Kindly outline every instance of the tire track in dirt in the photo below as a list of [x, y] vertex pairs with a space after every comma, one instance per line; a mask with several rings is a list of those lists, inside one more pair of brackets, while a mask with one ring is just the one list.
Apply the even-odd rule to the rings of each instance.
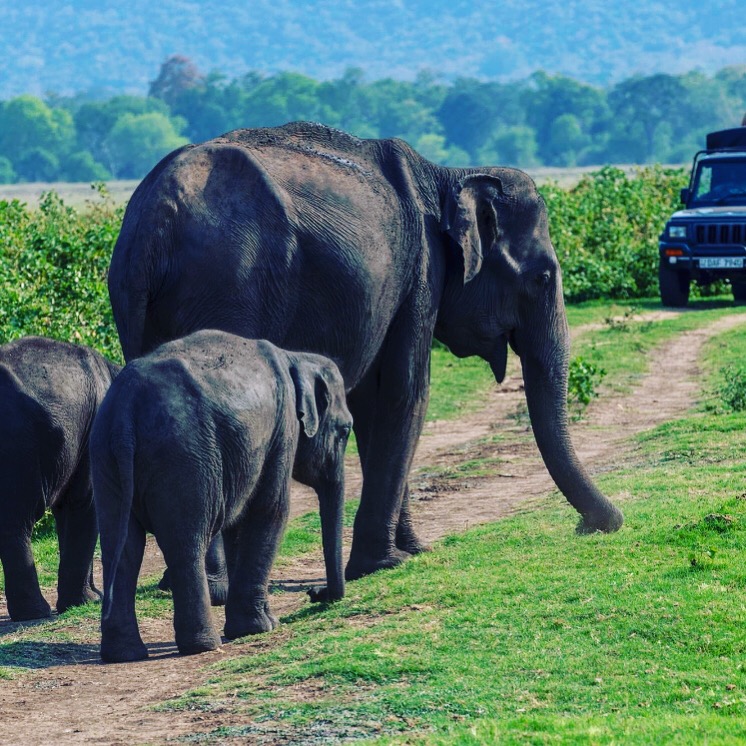
[[[66, 629], [83, 643], [20, 643], [19, 654], [27, 657], [31, 649], [48, 659], [38, 670], [0, 683], [0, 744], [81, 744], [163, 743], [178, 736], [209, 731], [221, 725], [240, 723], [242, 718], [229, 712], [157, 712], [149, 708], [202, 684], [210, 674], [204, 668], [220, 660], [278, 644], [284, 634], [282, 626], [276, 633], [195, 657], [177, 656], [170, 619], [141, 620], [141, 631], [153, 657], [140, 663], [105, 666], [98, 661], [98, 630], [82, 630], [74, 620]], [[428, 541], [522, 510], [555, 489], [524, 422], [510, 417], [524, 400], [517, 362], [513, 357], [504, 385], [490, 392], [482, 409], [457, 421], [428, 423], [420, 441], [411, 478], [413, 516], [420, 535]], [[684, 414], [694, 404], [700, 391], [697, 359], [703, 343], [711, 337], [746, 322], [746, 314], [732, 314], [698, 330], [686, 332], [651, 352], [649, 371], [630, 395], [596, 400], [587, 410], [586, 420], [572, 425], [573, 440], [582, 461], [591, 473], [611, 469], [629, 459], [632, 452], [629, 436]], [[299, 591], [324, 575], [320, 555], [275, 567], [275, 583], [284, 590]], [[487, 456], [499, 464], [497, 475], [451, 480], [437, 477], [437, 468], [454, 468], [467, 459]], [[304, 592], [286, 592], [272, 595], [273, 611], [284, 616], [305, 604]], [[295, 516], [318, 508], [314, 493], [294, 486], [291, 512]], [[20, 626], [9, 621], [4, 605], [0, 605], [0, 639], [11, 642]], [[353, 459], [349, 459], [347, 497], [359, 495], [360, 473]], [[143, 571], [150, 575], [159, 572], [163, 561], [151, 541]], [[495, 434], [516, 435], [520, 444], [508, 452], [500, 441], [484, 440]], [[216, 610], [216, 621], [221, 627], [224, 621], [222, 610]], [[60, 665], [47, 665], [51, 655]], [[64, 629], [54, 636], [61, 639]]]

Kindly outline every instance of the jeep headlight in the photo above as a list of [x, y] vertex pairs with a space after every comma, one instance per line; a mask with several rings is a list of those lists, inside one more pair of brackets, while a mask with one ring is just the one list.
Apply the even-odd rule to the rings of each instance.
[[687, 232], [687, 227], [684, 225], [671, 225], [668, 230], [668, 234], [670, 238], [682, 239], [686, 238]]

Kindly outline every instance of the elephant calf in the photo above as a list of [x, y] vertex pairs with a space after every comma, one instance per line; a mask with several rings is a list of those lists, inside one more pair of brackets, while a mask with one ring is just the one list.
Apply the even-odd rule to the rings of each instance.
[[91, 435], [94, 491], [99, 520], [104, 578], [101, 656], [104, 661], [117, 662], [147, 658], [147, 650], [139, 634], [134, 605], [137, 578], [143, 555], [146, 530], [155, 534], [169, 569], [173, 594], [175, 638], [182, 655], [215, 649], [222, 641], [213, 628], [205, 561], [206, 550], [212, 539], [223, 532], [230, 570], [224, 634], [229, 639], [270, 630], [278, 624], [267, 604], [269, 573], [289, 510], [290, 475], [318, 491], [327, 577], [326, 599], [340, 599], [344, 592], [341, 539], [344, 487], [343, 458], [352, 420], [346, 405], [343, 380], [334, 362], [320, 355], [286, 352], [265, 341], [250, 340], [210, 329], [163, 345], [149, 355], [130, 362], [114, 382], [99, 411]]
[[58, 613], [101, 596], [92, 583], [92, 564], [97, 535], [89, 461], [88, 436], [97, 410], [112, 380], [119, 369], [96, 352], [87, 348], [41, 337], [28, 337], [0, 346], [0, 559], [3, 568], [8, 609], [11, 620], [22, 621], [50, 616], [50, 606], [41, 594], [31, 549], [31, 533], [34, 525], [50, 506], [55, 519], [60, 551], [57, 606]]

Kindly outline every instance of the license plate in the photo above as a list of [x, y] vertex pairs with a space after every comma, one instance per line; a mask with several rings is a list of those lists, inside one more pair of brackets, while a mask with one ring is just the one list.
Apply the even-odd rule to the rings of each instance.
[[733, 257], [719, 258], [701, 258], [699, 261], [699, 267], [707, 269], [722, 269], [743, 268], [744, 264], [744, 259], [740, 257], [735, 258]]

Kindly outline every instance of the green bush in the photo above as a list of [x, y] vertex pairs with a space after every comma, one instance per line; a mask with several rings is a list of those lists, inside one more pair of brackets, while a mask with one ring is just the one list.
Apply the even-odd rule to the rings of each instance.
[[666, 169], [659, 166], [645, 168], [628, 177], [620, 168], [608, 166], [585, 177], [570, 191], [552, 183], [540, 188], [549, 210], [551, 236], [562, 268], [565, 298], [571, 302], [600, 298], [613, 299], [627, 299], [657, 295], [658, 237], [671, 214], [679, 205], [679, 190], [688, 180], [684, 169]]
[[716, 391], [718, 398], [727, 411], [736, 412], [741, 412], [746, 410], [746, 366], [740, 365], [728, 365], [720, 368], [720, 375], [721, 379]]
[[121, 361], [121, 352], [111, 312], [106, 284], [107, 273], [112, 251], [121, 223], [123, 208], [115, 206], [100, 185], [99, 194], [82, 213], [65, 205], [56, 193], [48, 192], [43, 196], [38, 211], [31, 211], [18, 200], [0, 202], [0, 344], [25, 335], [41, 335], [92, 346], [114, 360]]
[[568, 376], [568, 404], [574, 412], [575, 417], [579, 417], [586, 406], [590, 403], [592, 399], [598, 396], [597, 386], [606, 374], [604, 369], [579, 356], [570, 360]]
[[[17, 201], [0, 201], [0, 343], [32, 333], [87, 344], [116, 360], [122, 359], [108, 298], [106, 279], [111, 253], [120, 228], [124, 207], [114, 205], [102, 185], [83, 211], [67, 206], [55, 192], [46, 192], [37, 211]], [[618, 168], [605, 167], [568, 190], [552, 184], [540, 188], [549, 209], [551, 235], [563, 270], [565, 297], [570, 302], [599, 298], [623, 300], [657, 294], [657, 238], [667, 218], [676, 207], [678, 190], [686, 181], [685, 171], [651, 166], [630, 177]]]

